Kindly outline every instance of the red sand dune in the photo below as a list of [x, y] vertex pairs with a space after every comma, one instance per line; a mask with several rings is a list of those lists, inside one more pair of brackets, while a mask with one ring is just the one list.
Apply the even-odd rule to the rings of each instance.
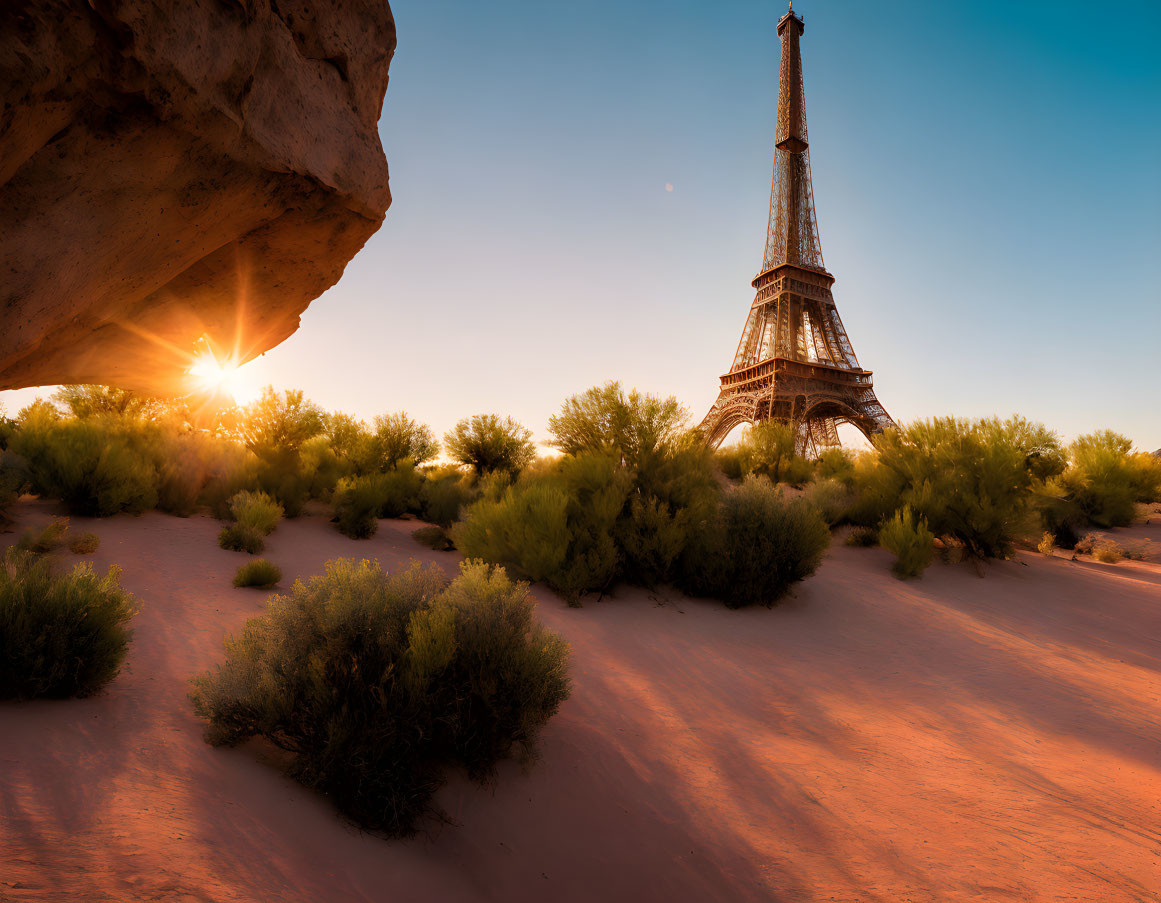
[[[206, 745], [185, 696], [187, 677], [219, 660], [223, 636], [261, 609], [265, 595], [229, 584], [243, 556], [216, 548], [217, 521], [152, 514], [72, 525], [102, 536], [96, 564], [122, 563], [125, 583], [143, 602], [127, 667], [102, 695], [86, 700], [0, 705], [0, 901], [648, 901], [1141, 901], [1161, 898], [1161, 564], [1132, 562], [1109, 565], [1028, 556], [987, 567], [983, 580], [970, 567], [935, 564], [918, 582], [895, 581], [886, 552], [834, 546], [820, 572], [779, 609], [733, 612], [711, 603], [629, 589], [575, 611], [538, 588], [540, 618], [572, 643], [575, 692], [543, 734], [542, 758], [528, 774], [507, 763], [493, 788], [454, 779], [438, 798], [457, 823], [407, 842], [385, 841], [347, 826], [328, 804], [242, 750], [217, 750]], [[414, 557], [454, 568], [456, 556], [424, 550], [408, 536], [415, 523], [386, 521], [372, 541], [348, 541], [318, 516], [282, 524], [268, 542], [268, 555], [291, 578], [319, 572], [325, 559], [342, 556], [379, 557], [389, 568]], [[12, 510], [20, 527], [48, 522], [51, 506], [27, 501]], [[1161, 548], [1161, 525], [1133, 529]]]

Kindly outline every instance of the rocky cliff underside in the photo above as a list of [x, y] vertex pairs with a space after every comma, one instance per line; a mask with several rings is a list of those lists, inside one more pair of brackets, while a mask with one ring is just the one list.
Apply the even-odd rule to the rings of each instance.
[[378, 228], [390, 202], [387, 166], [376, 129], [396, 41], [393, 17], [385, 0], [200, 0], [172, 4], [139, 0], [17, 0], [0, 11], [0, 389], [60, 383], [98, 382], [164, 393], [186, 392], [190, 357], [203, 334], [219, 354], [247, 360], [291, 336], [308, 304], [339, 279], [346, 264]]

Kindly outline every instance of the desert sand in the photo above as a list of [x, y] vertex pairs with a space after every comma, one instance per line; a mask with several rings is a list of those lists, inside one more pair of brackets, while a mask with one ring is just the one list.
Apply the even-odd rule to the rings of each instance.
[[[631, 588], [574, 610], [537, 586], [539, 617], [573, 646], [574, 694], [544, 731], [541, 758], [528, 773], [507, 762], [494, 786], [481, 788], [455, 776], [438, 798], [454, 821], [409, 841], [389, 841], [357, 831], [320, 798], [284, 777], [251, 748], [223, 750], [208, 747], [186, 699], [187, 679], [220, 659], [223, 636], [263, 609], [265, 593], [230, 586], [242, 556], [216, 547], [217, 522], [205, 516], [181, 519], [154, 513], [72, 524], [101, 535], [97, 566], [119, 563], [141, 604], [127, 666], [101, 695], [83, 700], [0, 704], [0, 901], [750, 901], [1141, 901], [1161, 898], [1161, 562], [1102, 564], [1027, 554], [983, 569], [937, 563], [919, 580], [903, 583], [890, 576], [888, 552], [834, 545], [820, 571], [775, 610], [729, 611], [715, 603]], [[410, 539], [414, 521], [384, 521], [373, 540], [352, 542], [316, 515], [279, 525], [264, 554], [284, 569], [284, 586], [339, 556], [378, 557], [390, 568], [415, 557], [455, 569], [456, 554], [431, 552]], [[10, 510], [19, 528], [46, 523], [55, 511], [52, 503], [24, 501]], [[1121, 532], [1161, 547], [1161, 521]]]

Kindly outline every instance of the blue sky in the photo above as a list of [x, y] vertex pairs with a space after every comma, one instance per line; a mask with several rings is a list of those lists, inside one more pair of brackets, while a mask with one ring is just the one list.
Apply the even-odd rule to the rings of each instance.
[[[778, 74], [777, 2], [465, 2], [400, 0], [393, 4], [400, 39], [380, 126], [395, 200], [385, 222], [334, 289], [313, 303], [298, 334], [251, 366], [265, 383], [302, 388], [320, 404], [365, 416], [404, 408], [443, 432], [461, 416], [488, 411], [513, 414], [543, 439], [546, 421], [567, 395], [609, 379], [680, 398], [699, 420], [736, 348], [764, 245]], [[1161, 447], [1161, 9], [1156, 0], [1116, 3], [797, 0], [807, 28], [802, 40], [815, 193], [823, 249], [840, 311], [863, 365], [874, 370], [879, 397], [897, 420], [949, 413], [971, 416], [1020, 412], [1071, 436], [1102, 426], [1124, 432], [1145, 449]], [[0, 393], [11, 410], [31, 395]]]

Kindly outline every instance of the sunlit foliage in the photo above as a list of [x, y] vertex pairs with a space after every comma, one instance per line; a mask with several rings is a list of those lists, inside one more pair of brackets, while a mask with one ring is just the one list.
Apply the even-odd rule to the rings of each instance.
[[876, 437], [874, 454], [856, 460], [854, 483], [858, 497], [852, 509], [853, 521], [877, 527], [907, 505], [936, 536], [954, 538], [971, 555], [982, 557], [1007, 556], [1015, 539], [1033, 530], [1035, 491], [1042, 475], [1059, 466], [1059, 444], [1053, 434], [1020, 418], [969, 421], [950, 417], [916, 421]]
[[135, 612], [133, 597], [119, 586], [119, 570], [113, 567], [101, 578], [88, 563], [78, 565], [68, 574], [55, 574], [47, 558], [11, 548], [0, 565], [0, 698], [18, 698], [86, 696], [98, 691], [117, 674], [126, 654], [130, 633], [128, 623]]
[[535, 448], [531, 441], [532, 432], [511, 418], [492, 414], [482, 414], [460, 420], [453, 429], [446, 434], [444, 441], [446, 450], [451, 459], [479, 475], [500, 471], [516, 475], [530, 464], [535, 457]]
[[893, 566], [894, 573], [902, 579], [916, 577], [925, 570], [933, 558], [935, 536], [928, 528], [925, 519], [915, 516], [910, 507], [906, 505], [901, 509], [880, 528], [878, 536], [879, 544], [896, 555], [896, 560]]
[[280, 569], [274, 564], [268, 560], [259, 558], [251, 560], [240, 566], [233, 579], [233, 585], [240, 588], [245, 587], [268, 588], [273, 586], [281, 580], [282, 574]]
[[541, 728], [569, 694], [566, 643], [537, 625], [526, 588], [480, 562], [465, 562], [452, 582], [434, 565], [387, 574], [374, 562], [330, 561], [324, 575], [295, 583], [289, 595], [273, 597], [266, 614], [247, 623], [242, 632], [226, 641], [226, 660], [218, 669], [195, 680], [191, 696], [196, 712], [208, 721], [207, 739], [216, 745], [235, 745], [259, 735], [288, 753], [292, 776], [327, 795], [343, 812], [364, 827], [394, 836], [412, 834], [424, 816], [433, 812], [432, 798], [449, 768], [459, 767], [478, 782], [493, 777], [497, 763], [517, 749], [525, 762], [532, 758]]
[[757, 605], [771, 606], [781, 599], [795, 583], [808, 577], [817, 569], [829, 544], [830, 536], [827, 526], [814, 506], [802, 498], [790, 499], [766, 478], [751, 475], [724, 494], [719, 508], [699, 524], [693, 540], [687, 544], [681, 563], [680, 584], [688, 593], [722, 599], [730, 607]]

